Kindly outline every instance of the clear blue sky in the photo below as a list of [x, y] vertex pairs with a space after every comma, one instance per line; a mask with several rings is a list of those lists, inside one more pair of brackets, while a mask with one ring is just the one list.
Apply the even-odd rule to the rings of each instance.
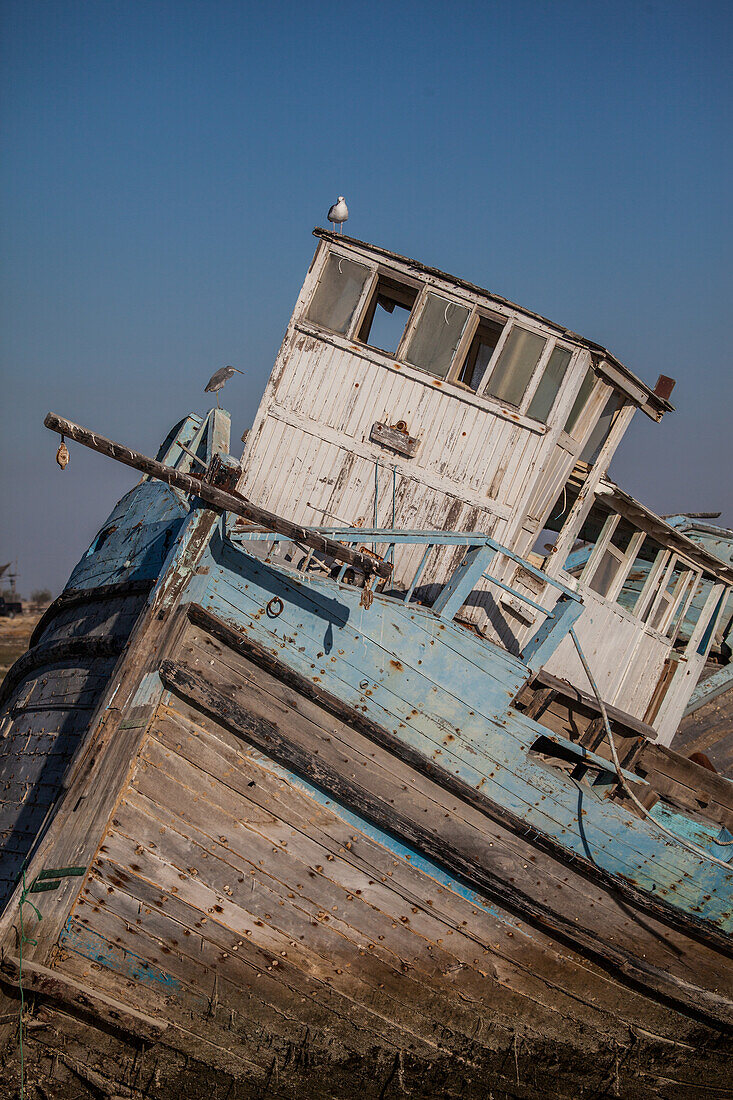
[[355, 3], [231, 3], [224, 0], [3, 1], [0, 51], [2, 322], [0, 561], [18, 557], [23, 592], [45, 585], [57, 591], [118, 497], [136, 480], [130, 471], [72, 445], [72, 465], [62, 475], [53, 461], [57, 442], [41, 425], [49, 408], [149, 453], [181, 414], [209, 407], [201, 389], [214, 369], [229, 362], [247, 371], [225, 390], [236, 439], [250, 422], [315, 245], [310, 233], [339, 193], [348, 196], [351, 233], [485, 285], [610, 347], [631, 369], [653, 383], [660, 372], [675, 376], [677, 411], [658, 426], [638, 415], [611, 473], [658, 512], [720, 509], [733, 525], [731, 474], [731, 173], [733, 5], [729, 1], [669, 2]]

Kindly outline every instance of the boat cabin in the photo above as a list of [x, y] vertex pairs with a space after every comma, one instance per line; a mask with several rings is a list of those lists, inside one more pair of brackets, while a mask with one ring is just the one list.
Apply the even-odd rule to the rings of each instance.
[[[365, 546], [384, 554], [386, 545], [366, 536], [373, 529], [475, 532], [491, 537], [512, 553], [495, 555], [491, 579], [527, 595], [528, 604], [484, 579], [458, 614], [460, 622], [518, 654], [559, 595], [550, 578], [578, 591], [586, 608], [574, 628], [592, 664], [604, 701], [655, 730], [662, 744], [670, 742], [704, 662], [733, 578], [733, 571], [608, 481], [605, 472], [636, 411], [658, 422], [669, 409], [672, 380], [662, 376], [652, 389], [602, 347], [489, 291], [378, 247], [317, 228], [318, 245], [244, 449], [239, 490], [256, 503], [301, 524], [326, 529], [365, 528]], [[414, 598], [432, 606], [466, 547], [435, 546], [421, 570]], [[591, 686], [568, 636], [545, 666], [548, 674], [588, 694]], [[402, 594], [412, 582], [424, 548], [414, 543], [394, 547], [391, 586]], [[631, 604], [627, 585], [641, 561], [647, 566], [643, 589]], [[700, 614], [681, 644], [678, 627], [694, 605]], [[587, 550], [582, 569], [575, 568], [573, 558], [579, 547]]]

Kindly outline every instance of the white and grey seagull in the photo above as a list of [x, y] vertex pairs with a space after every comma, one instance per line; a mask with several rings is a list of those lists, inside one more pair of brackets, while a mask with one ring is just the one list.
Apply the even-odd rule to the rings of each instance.
[[338, 223], [341, 232], [343, 232], [343, 223], [347, 221], [349, 216], [348, 208], [345, 200], [343, 196], [339, 196], [337, 202], [331, 206], [328, 212], [328, 219], [335, 227]]
[[217, 400], [217, 407], [221, 407], [219, 400], [219, 395], [218, 391], [222, 389], [225, 383], [236, 373], [244, 374], [244, 372], [232, 366], [227, 365], [214, 373], [207, 384], [204, 392], [216, 392]]

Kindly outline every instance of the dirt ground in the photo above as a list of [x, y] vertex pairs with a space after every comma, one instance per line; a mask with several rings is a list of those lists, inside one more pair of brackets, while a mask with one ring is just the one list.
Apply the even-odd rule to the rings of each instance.
[[31, 634], [42, 613], [43, 612], [24, 612], [12, 619], [10, 618], [0, 617], [0, 683], [3, 680], [9, 668], [27, 649]]

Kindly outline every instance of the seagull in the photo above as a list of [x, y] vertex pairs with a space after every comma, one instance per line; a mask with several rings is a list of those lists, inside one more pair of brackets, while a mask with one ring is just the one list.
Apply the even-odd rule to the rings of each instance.
[[333, 223], [334, 227], [338, 224], [342, 233], [343, 231], [343, 223], [348, 220], [349, 214], [348, 208], [345, 200], [343, 196], [339, 196], [337, 202], [331, 206], [328, 212], [328, 218], [329, 222]]
[[218, 391], [221, 390], [225, 383], [236, 373], [244, 374], [244, 372], [232, 366], [227, 365], [214, 373], [207, 384], [204, 392], [216, 392], [217, 400], [217, 407], [220, 408], [219, 395]]

